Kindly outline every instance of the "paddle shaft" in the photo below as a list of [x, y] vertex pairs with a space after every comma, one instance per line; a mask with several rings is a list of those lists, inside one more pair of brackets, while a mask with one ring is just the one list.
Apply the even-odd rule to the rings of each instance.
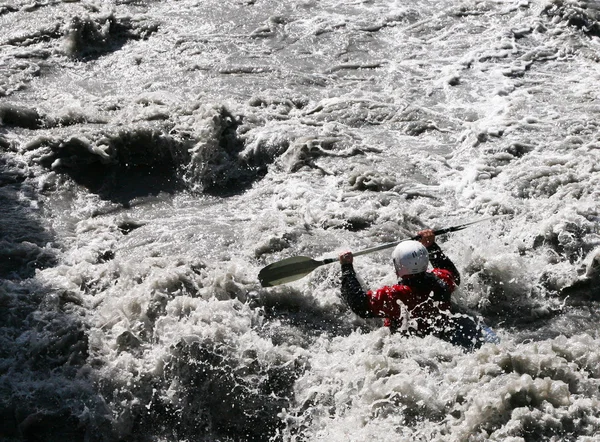
[[[404, 240], [384, 244], [353, 253], [353, 256], [359, 256], [383, 250], [394, 247], [404, 241]], [[433, 232], [436, 236], [457, 231], [461, 230], [467, 227], [472, 224], [480, 222], [485, 220], [480, 220], [472, 222], [461, 225], [435, 230]], [[327, 264], [332, 263], [338, 261], [338, 258], [328, 258], [321, 261], [323, 264]], [[411, 238], [413, 240], [418, 240], [421, 235], [417, 235]]]
[[[268, 287], [294, 281], [305, 276], [320, 266], [332, 263], [337, 262], [339, 258], [328, 258], [319, 261], [303, 256], [298, 256], [285, 259], [267, 266], [259, 272], [259, 279], [263, 287]], [[497, 217], [490, 217], [456, 226], [435, 230], [434, 231], [435, 236], [461, 230], [473, 224], [492, 219]], [[403, 241], [397, 241], [377, 246], [353, 253], [354, 256], [359, 256], [375, 252], [393, 247]], [[417, 240], [421, 237], [417, 235], [412, 240]]]

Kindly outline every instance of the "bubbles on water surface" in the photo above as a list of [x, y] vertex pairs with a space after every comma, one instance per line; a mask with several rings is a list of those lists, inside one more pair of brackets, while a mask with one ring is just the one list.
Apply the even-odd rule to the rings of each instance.
[[[597, 91], [597, 12], [591, 2], [437, 3], [352, 3], [188, 2], [116, 2], [100, 7], [78, 2], [0, 5], [2, 57], [0, 69], [0, 119], [2, 234], [0, 355], [2, 436], [14, 440], [274, 440], [570, 440], [592, 438], [598, 431], [597, 277], [592, 260], [598, 246]], [[379, 323], [356, 318], [338, 298], [339, 266], [324, 266], [298, 282], [269, 289], [260, 287], [255, 274], [266, 264], [293, 255], [325, 257], [407, 237], [423, 227], [443, 227], [495, 214], [512, 215], [438, 240], [460, 268], [464, 282], [455, 300], [484, 318], [503, 339], [471, 353], [434, 338], [400, 338]], [[384, 252], [360, 257], [355, 266], [367, 287], [394, 282], [389, 256]]]

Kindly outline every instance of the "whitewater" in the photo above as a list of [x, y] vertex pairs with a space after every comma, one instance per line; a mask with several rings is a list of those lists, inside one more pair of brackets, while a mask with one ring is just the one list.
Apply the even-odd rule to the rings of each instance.
[[[450, 441], [600, 441], [600, 2], [593, 0], [282, 0], [7, 0], [0, 5], [0, 441]], [[263, 288], [256, 275], [266, 265], [297, 254], [322, 259], [410, 237], [421, 229], [446, 227], [495, 216], [461, 231], [438, 237], [439, 244], [460, 270], [463, 281], [453, 300], [489, 324], [502, 340], [468, 353], [440, 339], [394, 336], [377, 320], [361, 320], [340, 300], [340, 265], [323, 266], [296, 282]], [[395, 282], [389, 250], [356, 257], [354, 267], [367, 288]]]

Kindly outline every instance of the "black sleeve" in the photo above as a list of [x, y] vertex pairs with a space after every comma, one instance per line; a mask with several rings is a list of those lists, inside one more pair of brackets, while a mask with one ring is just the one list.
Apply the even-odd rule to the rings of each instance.
[[369, 318], [374, 317], [369, 306], [369, 299], [367, 293], [365, 292], [357, 278], [352, 264], [342, 264], [341, 289], [341, 294], [343, 299], [354, 313], [363, 318]]
[[459, 272], [451, 260], [446, 256], [437, 243], [434, 243], [427, 248], [430, 262], [434, 268], [438, 268], [448, 270], [454, 275], [454, 279], [457, 286], [460, 284], [460, 274]]

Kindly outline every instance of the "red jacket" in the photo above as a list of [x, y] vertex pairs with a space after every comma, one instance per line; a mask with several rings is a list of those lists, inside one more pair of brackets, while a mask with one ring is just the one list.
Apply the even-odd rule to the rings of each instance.
[[376, 290], [365, 292], [356, 277], [352, 264], [343, 264], [342, 269], [342, 296], [356, 314], [364, 318], [375, 317], [385, 318], [385, 325], [391, 327], [393, 331], [400, 331], [421, 336], [428, 334], [443, 335], [449, 323], [451, 314], [451, 295], [460, 281], [460, 276], [455, 266], [443, 253], [436, 243], [428, 248], [430, 261], [435, 267], [432, 271], [402, 278], [396, 285], [383, 287]]

